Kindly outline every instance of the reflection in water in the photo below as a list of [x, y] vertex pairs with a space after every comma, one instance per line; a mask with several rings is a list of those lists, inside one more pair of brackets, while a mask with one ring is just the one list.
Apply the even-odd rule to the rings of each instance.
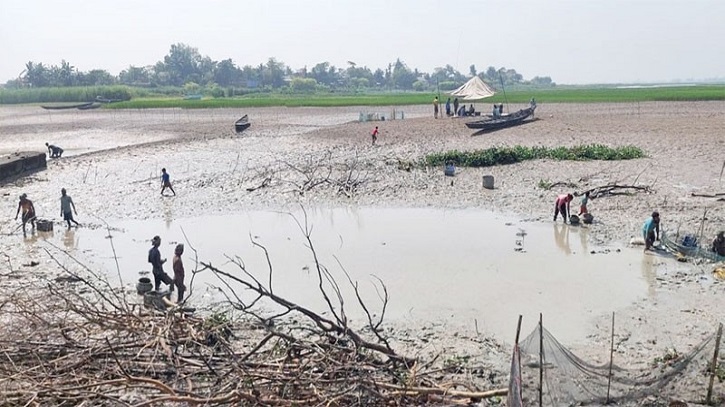
[[164, 200], [164, 205], [163, 212], [164, 218], [166, 225], [167, 230], [171, 228], [171, 225], [173, 221], [172, 202], [169, 200]]
[[562, 251], [568, 255], [570, 255], [571, 251], [569, 239], [569, 231], [570, 227], [566, 224], [562, 224], [554, 223], [554, 227], [555, 239], [557, 245]]
[[648, 255], [644, 254], [646, 255], [642, 255], [642, 263], [641, 269], [642, 275], [647, 284], [648, 288], [648, 297], [653, 300], [656, 296], [656, 283], [655, 256]]
[[571, 232], [578, 235], [580, 239], [580, 243], [582, 251], [582, 253], [589, 253], [588, 244], [588, 229], [580, 226], [581, 227], [577, 227]]
[[65, 245], [66, 249], [71, 250], [75, 248], [76, 246], [75, 231], [71, 229], [67, 229], [64, 234], [63, 241], [64, 247]]

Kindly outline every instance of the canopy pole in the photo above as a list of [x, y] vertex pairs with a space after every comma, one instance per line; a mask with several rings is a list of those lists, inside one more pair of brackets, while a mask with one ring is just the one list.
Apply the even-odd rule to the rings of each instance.
[[506, 108], [508, 114], [509, 112], [508, 104], [507, 95], [506, 97], [504, 82], [500, 70], [498, 71], [500, 80], [502, 87], [502, 91], [503, 91], [506, 104]]

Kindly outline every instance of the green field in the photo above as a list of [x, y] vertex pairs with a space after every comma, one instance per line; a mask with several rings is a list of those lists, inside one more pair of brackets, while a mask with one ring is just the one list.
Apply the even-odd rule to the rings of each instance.
[[[227, 98], [206, 98], [199, 100], [185, 100], [180, 97], [148, 97], [149, 90], [137, 90], [133, 88], [116, 86], [117, 87], [22, 89], [18, 90], [0, 89], [0, 104], [63, 102], [80, 102], [89, 101], [98, 95], [110, 98], [125, 96], [134, 97], [130, 101], [112, 104], [103, 107], [119, 109], [168, 108], [231, 108], [285, 106], [291, 107], [378, 106], [430, 104], [436, 93], [428, 92], [347, 94], [343, 93], [317, 94], [308, 95], [275, 93], [269, 94], [252, 94], [241, 97]], [[548, 89], [515, 90], [498, 93], [494, 96], [478, 103], [526, 103], [534, 96], [539, 103], [583, 103], [606, 102], [612, 103], [660, 101], [702, 101], [725, 100], [725, 85], [701, 85], [643, 88], [588, 87], [561, 86]], [[446, 93], [441, 93], [442, 104], [447, 97]]]
[[[306, 106], [317, 107], [356, 106], [382, 106], [430, 104], [436, 93], [384, 93], [357, 95], [331, 94], [323, 95], [288, 95], [260, 94], [238, 98], [226, 98], [194, 100], [184, 100], [177, 98], [136, 99], [126, 102], [111, 105], [110, 108], [157, 108], [170, 107], [193, 108], [222, 108], [279, 106], [296, 107]], [[505, 96], [501, 91], [492, 97], [478, 103], [528, 103], [531, 97], [535, 97], [538, 103], [646, 102], [651, 101], [702, 101], [725, 100], [725, 86], [721, 85], [702, 86], [632, 89], [602, 88], [567, 88], [540, 90], [521, 90], [506, 92]], [[442, 104], [448, 96], [441, 92]]]

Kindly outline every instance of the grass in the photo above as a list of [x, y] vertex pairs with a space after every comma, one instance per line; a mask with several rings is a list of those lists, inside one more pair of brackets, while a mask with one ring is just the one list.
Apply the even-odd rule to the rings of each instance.
[[[168, 108], [235, 108], [281, 106], [294, 107], [308, 106], [313, 107], [413, 105], [431, 104], [436, 92], [405, 92], [335, 93], [304, 95], [298, 94], [266, 93], [249, 94], [242, 97], [224, 98], [206, 98], [199, 100], [184, 100], [179, 96], [152, 96], [153, 89], [145, 89], [122, 86], [16, 89], [0, 89], [0, 104], [60, 102], [83, 102], [91, 100], [98, 95], [112, 99], [133, 97], [131, 101], [106, 106], [119, 109]], [[611, 103], [665, 101], [700, 101], [725, 100], [725, 85], [702, 85], [698, 86], [680, 86], [649, 88], [582, 87], [560, 86], [555, 88], [545, 89], [507, 90], [505, 97], [502, 91], [490, 98], [477, 102], [483, 105], [504, 102], [519, 104], [528, 103], [531, 97], [535, 97], [539, 103], [583, 103], [606, 102]], [[172, 89], [163, 88], [157, 91], [168, 94]], [[440, 95], [444, 104], [447, 95], [443, 91]]]
[[93, 100], [98, 96], [108, 99], [130, 99], [133, 95], [133, 88], [125, 86], [95, 86], [91, 87], [70, 87], [38, 88], [16, 89], [0, 89], [0, 104], [46, 103], [61, 102], [88, 102]]
[[442, 165], [450, 162], [458, 166], [471, 167], [485, 167], [489, 166], [511, 164], [527, 160], [542, 159], [567, 160], [626, 160], [646, 157], [644, 153], [640, 148], [633, 146], [624, 146], [614, 148], [602, 145], [594, 144], [571, 147], [558, 147], [554, 148], [517, 146], [511, 147], [495, 147], [482, 150], [464, 151], [453, 150], [445, 152], [429, 154], [424, 159], [424, 164], [430, 166]]

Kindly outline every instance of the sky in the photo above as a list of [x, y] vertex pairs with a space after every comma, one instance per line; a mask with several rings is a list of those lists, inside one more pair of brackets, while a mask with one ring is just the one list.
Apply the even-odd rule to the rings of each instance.
[[215, 60], [231, 58], [238, 66], [260, 64], [273, 57], [294, 69], [327, 61], [338, 67], [347, 67], [347, 60], [372, 69], [382, 68], [399, 58], [409, 66], [427, 73], [448, 63], [466, 75], [473, 63], [480, 72], [489, 66], [513, 68], [527, 79], [537, 76], [549, 76], [558, 84], [622, 83], [647, 83], [725, 78], [725, 0], [447, 0], [193, 0], [75, 0], [0, 0], [0, 83], [18, 77], [28, 60], [58, 66], [63, 58], [81, 71], [100, 68], [115, 75], [130, 65], [147, 66], [163, 59], [173, 43], [187, 43]]

